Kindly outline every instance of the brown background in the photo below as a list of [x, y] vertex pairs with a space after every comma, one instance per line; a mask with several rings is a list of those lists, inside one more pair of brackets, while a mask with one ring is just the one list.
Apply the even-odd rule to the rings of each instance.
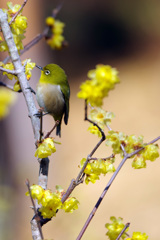
[[[42, 41], [24, 55], [21, 59], [30, 58], [39, 65], [43, 66], [51, 62], [55, 62], [64, 68], [68, 75], [71, 91], [69, 126], [62, 125], [62, 132], [61, 145], [57, 147], [57, 151], [50, 159], [49, 179], [48, 187], [53, 190], [57, 184], [65, 189], [69, 186], [71, 179], [77, 176], [79, 170], [78, 166], [81, 159], [87, 156], [97, 142], [97, 138], [87, 131], [88, 123], [83, 121], [84, 115], [84, 102], [76, 97], [80, 83], [86, 80], [88, 70], [94, 68], [97, 63], [109, 64], [118, 69], [121, 83], [116, 86], [115, 90], [110, 92], [104, 104], [104, 109], [114, 112], [116, 116], [111, 126], [114, 130], [122, 131], [128, 134], [145, 135], [144, 140], [148, 142], [159, 135], [160, 121], [159, 98], [160, 80], [160, 39], [159, 20], [160, 2], [147, 0], [115, 1], [87, 1], [83, 0], [79, 1], [67, 0], [64, 5], [58, 17], [66, 23], [65, 36], [69, 43], [69, 47], [61, 52], [54, 52]], [[33, 214], [30, 208], [30, 199], [25, 196], [26, 189], [25, 182], [26, 177], [33, 183], [37, 184], [38, 172], [38, 163], [34, 156], [35, 148], [32, 130], [23, 96], [19, 93], [18, 100], [7, 119], [0, 123], [0, 153], [1, 167], [0, 176], [1, 184], [0, 189], [1, 193], [0, 202], [0, 239], [7, 239], [26, 240], [31, 239], [30, 220]], [[110, 216], [123, 217], [125, 222], [131, 222], [130, 233], [134, 231], [146, 232], [150, 239], [159, 240], [160, 191], [159, 182], [159, 158], [155, 162], [147, 162], [147, 169], [135, 170], [131, 167], [132, 160], [128, 160], [116, 179], [83, 237], [84, 240], [100, 240], [107, 239], [104, 224], [109, 221]], [[107, 175], [95, 184], [81, 185], [72, 193], [80, 202], [79, 209], [72, 214], [68, 214], [60, 211], [53, 220], [43, 227], [45, 239], [70, 240], [75, 239], [109, 179], [112, 175]], [[25, 43], [29, 42], [36, 35], [43, 30], [45, 17], [51, 14], [51, 9], [55, 7], [58, 1], [45, 0], [28, 1], [23, 13], [28, 19], [28, 30], [26, 34]], [[30, 84], [35, 89], [40, 73], [38, 69], [34, 69]], [[98, 149], [96, 156], [102, 157], [110, 155], [110, 151], [104, 145]], [[50, 116], [46, 116], [44, 122], [44, 128], [46, 132], [53, 126], [53, 120]], [[1, 1], [0, 7], [6, 7], [6, 1]], [[117, 157], [116, 166], [121, 161]], [[13, 3], [23, 3], [17, 0]]]

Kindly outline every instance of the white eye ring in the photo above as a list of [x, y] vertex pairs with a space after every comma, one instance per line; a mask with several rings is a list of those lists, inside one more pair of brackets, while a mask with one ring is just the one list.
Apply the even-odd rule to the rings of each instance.
[[49, 70], [45, 70], [45, 75], [49, 75], [50, 73], [50, 71]]

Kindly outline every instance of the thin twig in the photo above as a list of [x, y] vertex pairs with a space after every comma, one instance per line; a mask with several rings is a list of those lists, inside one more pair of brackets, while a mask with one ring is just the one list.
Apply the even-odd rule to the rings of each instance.
[[71, 193], [77, 185], [75, 179], [72, 179], [72, 180], [66, 192], [63, 196], [61, 200], [62, 203], [64, 203], [68, 197], [69, 197]]
[[[45, 37], [48, 31], [48, 27], [47, 26], [41, 34], [39, 34], [28, 43], [24, 46], [24, 48], [20, 51], [20, 55], [24, 54], [24, 53], [34, 46], [36, 44], [44, 37]], [[10, 60], [10, 56], [7, 56], [3, 61], [4, 65], [5, 64]]]
[[96, 158], [92, 157], [88, 160], [96, 160], [100, 159], [105, 161], [109, 159], [114, 158], [116, 156], [113, 154], [110, 155], [112, 156], [101, 158], [102, 157], [98, 158], [94, 157]]
[[0, 82], [0, 86], [3, 86], [13, 91], [14, 91], [14, 90], [13, 86], [6, 84], [2, 82]]
[[51, 130], [45, 135], [44, 139], [48, 138], [50, 135], [58, 125], [60, 122], [58, 119], [55, 123], [55, 124]]
[[[123, 145], [123, 144], [120, 145], [122, 152], [123, 150], [123, 156], [125, 156], [127, 154], [124, 146]], [[109, 130], [110, 131], [112, 131], [112, 129], [108, 124], [107, 127]]]
[[130, 225], [130, 223], [126, 223], [124, 227], [121, 232], [116, 239], [117, 240], [119, 240], [123, 234]]
[[106, 137], [103, 131], [98, 125], [99, 124], [97, 124], [89, 119], [88, 120], [88, 115], [87, 110], [88, 112], [88, 105], [86, 100], [85, 102], [85, 116], [84, 120], [85, 120], [91, 123], [97, 127], [101, 133], [102, 136], [100, 140], [96, 145], [91, 152], [87, 157], [86, 161], [81, 169], [81, 170], [78, 175], [76, 179], [76, 183], [78, 184], [80, 180], [81, 182], [82, 178], [83, 176], [84, 178], [84, 171], [89, 161], [92, 157], [95, 152], [101, 144], [106, 138]]
[[20, 55], [21, 55], [27, 51], [36, 44], [44, 37], [45, 37], [48, 31], [48, 27], [46, 27], [43, 32], [39, 34], [28, 43], [23, 47], [25, 48], [20, 51]]
[[[9, 23], [10, 26], [12, 23], [21, 11], [24, 7], [26, 4], [28, 0], [24, 0], [24, 2], [20, 8], [14, 15]], [[0, 33], [2, 30], [3, 29], [0, 29]]]
[[30, 184], [28, 179], [27, 178], [26, 182], [25, 182], [28, 189], [28, 190], [32, 204], [35, 215], [34, 219], [36, 220], [39, 231], [41, 238], [42, 239], [44, 239], [41, 227], [40, 222], [40, 218], [39, 218], [35, 204], [31, 195]]
[[17, 75], [20, 71], [18, 71], [2, 68], [4, 67], [0, 67], [0, 71], [5, 72], [9, 74]]
[[12, 18], [10, 22], [9, 23], [10, 26], [12, 23], [21, 11], [24, 7], [26, 4], [28, 0], [24, 0], [24, 2], [20, 8]]
[[[62, 203], [66, 202], [65, 201], [69, 196], [76, 186], [78, 186], [81, 182], [82, 184], [83, 180], [84, 176], [85, 176], [84, 171], [89, 161], [90, 160], [95, 158], [92, 158], [93, 155], [100, 145], [105, 139], [106, 138], [104, 133], [103, 131], [96, 123], [92, 122], [92, 124], [95, 124], [98, 128], [102, 135], [102, 137], [98, 143], [96, 145], [91, 152], [87, 157], [86, 161], [85, 162], [76, 179], [72, 179], [72, 180], [67, 190], [62, 199]], [[89, 121], [90, 123], [90, 121], [87, 116], [87, 103], [85, 100], [85, 120]], [[112, 154], [109, 158], [113, 157], [113, 156]], [[105, 159], [107, 159], [106, 157]]]
[[52, 17], [55, 18], [61, 9], [64, 3], [64, 1], [65, 0], [61, 1], [62, 2], [58, 4], [60, 5], [56, 5], [58, 6], [54, 9], [53, 9], [52, 13]]
[[[142, 147], [138, 149], [129, 154], [126, 153], [124, 157], [120, 163], [116, 170], [113, 174], [106, 186], [98, 200], [93, 209], [89, 215], [89, 216], [84, 225], [76, 240], [80, 240], [85, 232], [87, 228], [95, 214], [102, 201], [103, 200], [111, 185], [115, 179], [117, 175], [128, 158], [130, 158], [138, 153], [144, 149], [146, 147]], [[158, 137], [146, 144], [144, 145], [146, 146], [150, 144], [152, 144], [159, 140], [160, 138], [160, 136]]]
[[[39, 34], [35, 37], [28, 43], [24, 46], [23, 50], [20, 51], [20, 55], [24, 54], [27, 51], [40, 41], [42, 39], [45, 37], [47, 37], [49, 29], [48, 25], [47, 28], [46, 26], [42, 33]], [[52, 14], [54, 18], [56, 17], [60, 10], [63, 5], [64, 1], [61, 2], [63, 3], [61, 3], [54, 9]], [[3, 61], [4, 65], [5, 64], [10, 60], [10, 56], [7, 56]]]
[[127, 159], [127, 157], [124, 157], [114, 173], [113, 174], [107, 185], [103, 191], [100, 197], [95, 205], [93, 209], [89, 215], [89, 216], [85, 223], [76, 240], [80, 240], [85, 232], [87, 228], [95, 214], [104, 197], [112, 183], [120, 170], [122, 166], [123, 166]]

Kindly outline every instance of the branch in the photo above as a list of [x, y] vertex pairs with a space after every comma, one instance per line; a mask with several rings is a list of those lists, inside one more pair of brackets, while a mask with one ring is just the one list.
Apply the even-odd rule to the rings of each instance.
[[102, 193], [100, 197], [94, 207], [85, 223], [83, 227], [76, 240], [80, 240], [85, 232], [87, 228], [95, 214], [98, 208], [107, 192], [109, 188], [119, 172], [122, 167], [126, 161], [127, 159], [127, 157], [124, 157], [114, 173], [113, 174], [110, 180], [105, 188]]
[[[23, 50], [20, 51], [20, 55], [24, 54], [24, 53], [34, 46], [36, 44], [44, 37], [45, 37], [48, 31], [48, 27], [46, 27], [42, 33], [37, 35], [36, 37], [32, 39], [29, 43], [24, 46]], [[4, 65], [5, 64], [10, 60], [10, 56], [7, 56], [3, 61]]]
[[[125, 156], [127, 154], [124, 146], [123, 145], [123, 144], [120, 145], [122, 152], [123, 150], [123, 155]], [[110, 130], [108, 131], [112, 131], [111, 127], [108, 125], [107, 124], [107, 128]]]
[[[13, 36], [10, 29], [7, 19], [7, 14], [2, 11], [4, 10], [0, 9], [0, 23], [4, 37], [5, 40], [7, 44], [12, 62], [16, 72], [17, 70], [17, 77], [20, 83], [21, 88], [26, 102], [30, 118], [31, 118], [32, 126], [34, 134], [35, 141], [39, 140], [40, 131], [40, 122], [39, 118], [36, 117], [37, 110], [34, 101], [30, 88], [29, 84], [26, 78], [25, 72], [20, 59], [16, 46], [14, 42]], [[36, 219], [32, 219], [31, 224], [32, 231], [32, 235], [33, 239], [37, 239], [35, 240], [41, 239], [41, 235], [37, 225]]]
[[[28, 0], [24, 0], [24, 2], [20, 8], [15, 14], [12, 18], [10, 22], [9, 23], [10, 26], [12, 23], [21, 11], [24, 7], [26, 4]], [[0, 29], [0, 33], [2, 31], [1, 27]]]
[[[13, 91], [14, 91], [14, 90], [13, 86], [6, 84], [2, 82], [0, 82], [0, 86], [3, 86]], [[21, 90], [20, 90], [17, 92], [21, 92]]]
[[15, 19], [24, 7], [26, 4], [28, 0], [24, 0], [24, 2], [20, 8], [12, 18], [10, 22], [9, 23], [10, 26], [11, 24]]
[[[84, 225], [76, 240], [80, 240], [85, 232], [87, 228], [95, 214], [102, 201], [103, 200], [111, 185], [115, 179], [122, 167], [128, 158], [130, 158], [138, 153], [144, 149], [146, 147], [142, 147], [129, 154], [126, 153], [124, 157], [120, 163], [116, 170], [113, 174], [105, 188], [102, 193], [98, 200], [93, 209], [89, 215], [89, 216]], [[159, 140], [160, 138], [160, 136], [156, 138], [145, 145], [146, 146], [150, 144], [152, 144]]]
[[102, 157], [98, 158], [91, 157], [90, 160], [96, 160], [100, 159], [105, 161], [109, 159], [116, 157], [114, 156], [116, 155], [112, 154], [108, 157], [100, 158]]
[[116, 239], [117, 240], [119, 240], [123, 234], [130, 225], [130, 223], [126, 223], [125, 227], [123, 228], [121, 232]]
[[87, 112], [88, 108], [87, 101], [85, 101], [85, 116], [84, 120], [85, 120], [91, 123], [97, 127], [101, 133], [102, 136], [100, 140], [97, 144], [93, 149], [89, 155], [87, 157], [86, 161], [83, 166], [81, 170], [76, 179], [76, 181], [77, 185], [79, 181], [81, 181], [82, 176], [83, 178], [83, 173], [89, 161], [92, 157], [95, 152], [101, 144], [106, 138], [106, 137], [103, 131], [98, 125], [99, 124], [97, 124], [89, 119], [88, 120]]
[[0, 71], [5, 72], [9, 74], [17, 75], [17, 74], [21, 72], [21, 70], [17, 70], [16, 72], [16, 70], [12, 70], [6, 69], [2, 67], [0, 67]]
[[34, 218], [38, 227], [41, 238], [42, 239], [44, 239], [42, 232], [41, 226], [40, 223], [40, 218], [39, 218], [37, 210], [35, 204], [31, 195], [30, 184], [28, 179], [27, 178], [26, 183], [30, 197], [33, 207], [34, 212], [35, 214]]
[[37, 141], [39, 138], [39, 124], [40, 126], [39, 119], [34, 115], [38, 112], [37, 111], [32, 94], [30, 90], [30, 87], [25, 75], [24, 68], [21, 62], [16, 46], [14, 42], [13, 38], [7, 19], [7, 14], [5, 13], [0, 9], [0, 22], [4, 37], [5, 40], [8, 46], [12, 62], [13, 62], [14, 67], [17, 74], [18, 79], [20, 83], [21, 87], [28, 109], [30, 118], [31, 118], [34, 135], [35, 140]]
[[[27, 51], [40, 41], [42, 39], [45, 37], [47, 37], [49, 29], [48, 25], [47, 28], [46, 26], [42, 33], [39, 34], [34, 38], [27, 44], [25, 45], [23, 50], [20, 51], [20, 55], [24, 54]], [[61, 9], [63, 5], [64, 1], [63, 0], [60, 4], [59, 2], [59, 6], [58, 4], [57, 7], [53, 10], [52, 15], [55, 18]], [[10, 56], [7, 56], [3, 61], [4, 65], [5, 64], [10, 60]], [[24, 2], [22, 6], [24, 7], [24, 3], [27, 4]]]
[[[103, 131], [97, 124], [92, 121], [88, 119], [87, 114], [87, 109], [88, 111], [87, 105], [87, 101], [85, 101], [85, 118], [84, 120], [88, 121], [93, 124], [98, 128], [102, 135], [101, 139], [100, 140], [93, 149], [89, 155], [88, 155], [86, 160], [78, 175], [76, 179], [72, 179], [72, 180], [69, 187], [68, 188], [66, 192], [62, 198], [62, 203], [66, 202], [65, 201], [69, 196], [76, 186], [78, 186], [81, 182], [82, 184], [83, 180], [84, 176], [85, 176], [84, 171], [89, 161], [93, 159], [92, 157], [93, 155], [101, 144], [106, 138], [106, 137]], [[113, 157], [113, 155], [110, 156]], [[106, 157], [105, 159], [107, 159]]]

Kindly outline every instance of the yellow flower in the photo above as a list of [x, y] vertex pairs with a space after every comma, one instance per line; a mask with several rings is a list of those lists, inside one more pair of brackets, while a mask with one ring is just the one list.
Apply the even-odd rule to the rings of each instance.
[[90, 132], [91, 133], [97, 135], [98, 137], [102, 137], [101, 133], [97, 127], [98, 126], [96, 126], [92, 124], [91, 123], [88, 129]]
[[[41, 206], [39, 209], [39, 210], [44, 218], [51, 218], [56, 215], [57, 210], [60, 209], [64, 209], [66, 213], [67, 212], [71, 212], [71, 213], [78, 208], [79, 201], [75, 198], [73, 197], [69, 197], [62, 205], [62, 201], [61, 200], [65, 192], [58, 184], [56, 187], [56, 192], [52, 192], [51, 190], [44, 190], [41, 186], [37, 185], [33, 185], [30, 187], [31, 193], [31, 195], [33, 199], [37, 199], [39, 204], [41, 204]], [[26, 195], [29, 196], [29, 192], [27, 192]]]
[[18, 50], [19, 51], [23, 49], [24, 48], [23, 45], [22, 40], [26, 37], [22, 34], [19, 35], [13, 34], [13, 38], [15, 43]]
[[9, 112], [9, 108], [13, 103], [14, 105], [14, 103], [16, 99], [16, 94], [10, 90], [7, 89], [3, 87], [0, 87], [0, 119], [1, 119], [7, 116]]
[[58, 20], [56, 20], [52, 17], [48, 17], [46, 20], [46, 24], [51, 28], [52, 35], [48, 38], [46, 40], [47, 44], [53, 49], [61, 49], [62, 46], [64, 41], [63, 31], [65, 24], [62, 22]]
[[47, 39], [47, 44], [53, 49], [60, 49], [62, 46], [63, 40], [64, 42], [64, 37], [61, 35], [56, 34], [51, 37], [52, 38]]
[[131, 238], [127, 238], [126, 240], [147, 240], [148, 238], [149, 237], [145, 234], [147, 233], [143, 233], [143, 234], [140, 232], [133, 232], [133, 234]]
[[65, 212], [70, 212], [71, 214], [74, 210], [78, 209], [78, 206], [79, 202], [76, 198], [72, 197], [70, 197], [63, 203], [62, 208], [63, 210], [64, 208]]
[[39, 210], [44, 218], [51, 218], [56, 215], [57, 208], [58, 209], [60, 209], [62, 205], [61, 198], [55, 193], [53, 193], [49, 190], [45, 190], [41, 200], [40, 202], [42, 205], [42, 206]]
[[48, 138], [44, 139], [42, 143], [39, 143], [39, 145], [35, 153], [35, 157], [39, 156], [37, 157], [39, 158], [45, 158], [49, 156], [53, 153], [56, 152], [56, 148], [55, 148], [53, 139], [51, 138]]
[[8, 9], [9, 14], [13, 14], [13, 15], [20, 9], [21, 5], [17, 4], [14, 5], [14, 7], [12, 2], [7, 2], [7, 4], [9, 11]]
[[31, 71], [35, 66], [36, 64], [33, 62], [31, 62], [31, 59], [26, 59], [22, 62], [23, 66], [24, 64], [27, 60], [27, 63], [25, 67], [25, 72], [27, 80], [29, 80], [31, 77], [32, 76]]
[[101, 127], [103, 129], [105, 128], [103, 127], [110, 123], [113, 118], [115, 117], [114, 114], [114, 113], [106, 111], [105, 112], [102, 108], [98, 107], [96, 108], [92, 108], [92, 110], [90, 112], [89, 119], [98, 124], [100, 128]]
[[47, 17], [46, 20], [45, 20], [47, 25], [50, 26], [54, 26], [55, 20], [53, 17]]
[[[84, 171], [85, 175], [86, 173], [85, 183], [88, 184], [90, 182], [94, 183], [97, 181], [95, 180], [99, 180], [99, 177], [102, 173], [104, 175], [108, 173], [113, 173], [115, 170], [115, 168], [113, 164], [115, 160], [116, 159], [112, 158], [110, 159], [105, 160], [103, 159], [98, 159], [88, 163]], [[82, 168], [86, 160], [87, 159], [83, 158], [80, 163], [80, 168]]]
[[[7, 51], [8, 51], [8, 47], [5, 41], [1, 41], [0, 44], [0, 52]], [[2, 40], [1, 38], [0, 40]]]
[[18, 15], [15, 20], [11, 25], [11, 26], [14, 30], [17, 35], [24, 34], [25, 30], [27, 27], [27, 17], [19, 15]]
[[[111, 219], [112, 223], [109, 223], [105, 224], [105, 226], [108, 230], [109, 231], [105, 234], [109, 237], [110, 240], [115, 240], [123, 229], [125, 225], [123, 223], [123, 219], [119, 217], [119, 218], [116, 219], [113, 215], [111, 218], [110, 216], [110, 221]], [[125, 233], [122, 235], [122, 239], [125, 239], [126, 236]], [[128, 229], [125, 231], [126, 232]]]
[[[14, 70], [14, 67], [12, 63], [8, 63], [4, 65], [3, 64], [3, 68], [7, 70]], [[11, 74], [6, 73], [8, 72], [3, 72], [3, 75], [7, 75], [7, 76], [11, 81], [14, 77], [15, 78], [17, 79], [15, 75]]]
[[[11, 24], [11, 30], [13, 35], [14, 41], [19, 52], [23, 47], [22, 41], [25, 37], [24, 34], [27, 27], [27, 18], [24, 16], [22, 16], [22, 10]], [[7, 13], [8, 17], [8, 22], [10, 22], [11, 21], [13, 16], [17, 13], [21, 6], [21, 5], [18, 4], [14, 5], [13, 6], [12, 2], [7, 2], [8, 9], [3, 9], [4, 12]], [[2, 41], [0, 44], [0, 51], [8, 51], [8, 49], [7, 45], [5, 41]]]
[[44, 217], [42, 218], [51, 218], [56, 215], [56, 211], [53, 211], [53, 209], [49, 207], [43, 207], [43, 206], [38, 210], [40, 211], [42, 216]]
[[50, 190], [45, 190], [42, 198], [40, 202], [41, 203], [43, 207], [48, 207], [52, 208], [53, 211], [55, 211], [59, 208], [60, 208], [62, 204], [61, 199], [58, 195], [58, 194], [50, 192], [52, 191]]
[[54, 34], [61, 35], [63, 32], [63, 28], [64, 30], [65, 24], [64, 23], [58, 20], [56, 20], [54, 25], [53, 32]]
[[138, 155], [136, 155], [132, 163], [132, 167], [136, 169], [146, 168], [146, 162], [143, 156], [141, 155], [136, 156]]
[[88, 103], [89, 103], [93, 106], [101, 106], [103, 102], [103, 94], [102, 90], [101, 85], [97, 84], [96, 81], [92, 80], [87, 80], [86, 82], [82, 83], [80, 87], [81, 91], [79, 92], [77, 96], [80, 98], [85, 99], [86, 99]]
[[17, 80], [13, 87], [14, 91], [17, 92], [21, 89], [19, 81]]
[[[31, 192], [31, 196], [33, 199], [37, 199], [38, 201], [39, 202], [40, 202], [43, 196], [45, 190], [40, 186], [38, 185], [32, 185], [30, 188]], [[29, 192], [28, 193], [27, 191], [26, 196], [29, 196]]]
[[93, 174], [86, 175], [85, 182], [87, 184], [90, 182], [95, 183], [97, 179], [98, 180], [99, 180], [99, 176], [97, 174], [91, 173]]
[[81, 84], [80, 89], [82, 90], [78, 93], [78, 97], [84, 99], [93, 106], [101, 106], [103, 102], [103, 98], [107, 96], [109, 91], [114, 88], [114, 85], [119, 82], [118, 73], [115, 69], [108, 65], [101, 65], [103, 64], [96, 66], [96, 69], [88, 71], [88, 77], [92, 80], [87, 80], [86, 82]]

